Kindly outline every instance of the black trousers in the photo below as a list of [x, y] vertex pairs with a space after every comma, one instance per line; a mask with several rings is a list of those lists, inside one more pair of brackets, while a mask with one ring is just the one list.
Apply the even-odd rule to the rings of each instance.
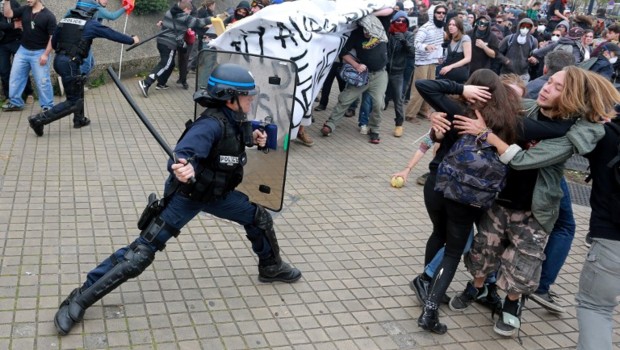
[[167, 82], [175, 66], [175, 59], [176, 51], [163, 44], [157, 43], [157, 48], [160, 54], [160, 59], [159, 63], [155, 66], [151, 72], [145, 80], [146, 84], [150, 86], [153, 82], [157, 81], [158, 85], [165, 85]]
[[477, 222], [484, 210], [450, 200], [444, 198], [442, 193], [434, 190], [436, 179], [436, 172], [431, 172], [427, 179], [424, 189], [424, 197], [426, 208], [433, 225], [433, 231], [427, 242], [425, 253], [425, 266], [429, 263], [440, 249], [445, 246], [445, 254], [441, 264], [436, 271], [431, 284], [428, 300], [438, 305], [445, 293], [454, 276], [474, 223]]

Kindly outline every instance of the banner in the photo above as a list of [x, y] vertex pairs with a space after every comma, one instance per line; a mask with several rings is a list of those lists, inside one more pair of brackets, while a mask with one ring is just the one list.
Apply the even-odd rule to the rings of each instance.
[[299, 0], [268, 6], [254, 14], [229, 26], [225, 32], [209, 44], [217, 49], [272, 57], [295, 62], [298, 68], [297, 83], [292, 121], [295, 128], [291, 136], [296, 137], [297, 125], [310, 125], [313, 101], [317, 96], [332, 65], [346, 41], [350, 32], [356, 28], [356, 21], [377, 10], [394, 6], [395, 0], [338, 0], [334, 1], [324, 0]]

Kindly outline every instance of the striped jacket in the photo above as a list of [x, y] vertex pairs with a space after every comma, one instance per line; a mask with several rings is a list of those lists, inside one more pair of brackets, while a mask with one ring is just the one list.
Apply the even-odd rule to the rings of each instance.
[[[420, 27], [417, 32], [415, 38], [415, 63], [417, 66], [433, 64], [438, 64], [438, 58], [443, 56], [442, 46], [444, 39], [444, 33], [443, 28], [437, 28], [432, 20], [430, 20]], [[434, 45], [438, 51], [429, 52], [424, 49], [428, 45]]]

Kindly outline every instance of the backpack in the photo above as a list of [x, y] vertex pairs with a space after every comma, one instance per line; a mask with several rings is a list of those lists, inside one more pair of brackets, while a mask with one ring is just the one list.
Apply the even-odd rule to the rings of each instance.
[[[529, 42], [530, 48], [530, 52], [536, 49], [536, 45], [534, 41], [534, 39], [532, 35], [528, 35], [527, 37]], [[508, 36], [507, 48], [510, 48], [512, 45], [515, 39], [518, 35], [516, 34], [512, 34]]]
[[436, 178], [435, 191], [443, 192], [444, 198], [450, 199], [457, 202], [484, 209], [491, 207], [497, 195], [505, 186], [508, 167], [500, 161], [495, 148], [485, 141], [481, 141], [475, 135], [463, 135], [457, 140], [443, 159], [438, 168]]

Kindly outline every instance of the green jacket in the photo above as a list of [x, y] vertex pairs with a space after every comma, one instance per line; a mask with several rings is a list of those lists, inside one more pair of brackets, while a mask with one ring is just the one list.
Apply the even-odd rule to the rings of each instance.
[[[539, 169], [532, 200], [532, 212], [535, 218], [541, 225], [547, 233], [551, 232], [559, 214], [560, 201], [563, 195], [559, 184], [564, 174], [564, 164], [574, 153], [582, 155], [589, 153], [595, 148], [596, 144], [606, 134], [602, 123], [592, 123], [580, 117], [565, 136], [553, 139], [543, 140], [530, 149], [519, 151], [509, 163], [511, 167], [517, 170]], [[527, 99], [523, 104], [526, 111], [526, 117], [537, 119], [539, 107]]]

